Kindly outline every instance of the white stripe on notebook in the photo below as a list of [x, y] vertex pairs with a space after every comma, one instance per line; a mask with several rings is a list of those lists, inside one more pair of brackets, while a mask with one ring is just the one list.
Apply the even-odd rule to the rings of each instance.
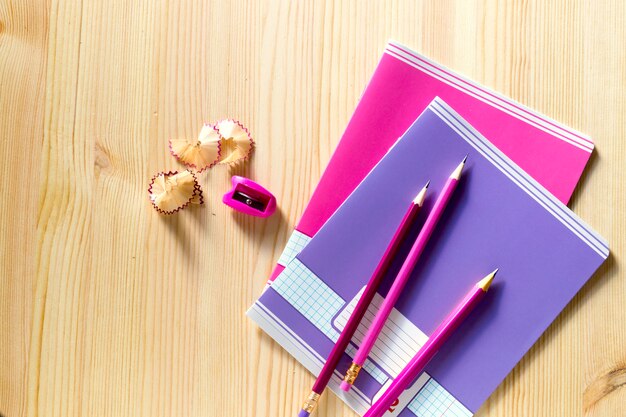
[[429, 108], [461, 136], [480, 153], [526, 192], [534, 199], [551, 213], [602, 257], [606, 258], [609, 252], [608, 244], [605, 240], [552, 195], [501, 152], [464, 120], [440, 98], [436, 98]]
[[[593, 146], [588, 146], [560, 135], [556, 134], [542, 125], [525, 119], [524, 121], [545, 132], [552, 135], [561, 140], [586, 152], [592, 153], [593, 149]], [[428, 73], [439, 80], [450, 84], [447, 80], [430, 73], [429, 71], [421, 67], [416, 66], [413, 62], [393, 51], [386, 51], [387, 54], [403, 62], [423, 71]], [[512, 112], [506, 108], [495, 104], [489, 103], [490, 104], [504, 112], [515, 117], [520, 118], [517, 114]], [[480, 96], [472, 93], [468, 91], [464, 91], [469, 95], [481, 100], [482, 101], [486, 101]], [[463, 89], [459, 87], [459, 89]]]
[[528, 176], [524, 171], [509, 160], [503, 159], [501, 155], [495, 152], [496, 148], [482, 137], [477, 136], [475, 130], [467, 125], [456, 113], [451, 115], [450, 110], [435, 110], [436, 114], [454, 125], [453, 129], [471, 143], [483, 150], [484, 156], [503, 171], [514, 182], [526, 191], [548, 211], [555, 216], [560, 218], [562, 222], [566, 222], [569, 228], [596, 250], [605, 253], [605, 257], [608, 256], [608, 245], [603, 238], [581, 220], [572, 215], [571, 211], [551, 194], [537, 183], [532, 181], [532, 177]]
[[[270, 287], [275, 291], [329, 339], [335, 342], [363, 293], [365, 286], [355, 295], [349, 303], [345, 302], [342, 297], [326, 284], [296, 257], [289, 264]], [[381, 395], [394, 377], [401, 371], [427, 340], [427, 335], [394, 308], [363, 367], [366, 372], [382, 385], [373, 398]], [[354, 335], [345, 353], [354, 358], [358, 346], [362, 341], [366, 331], [383, 301], [383, 297], [376, 294]], [[293, 355], [308, 367], [313, 366], [317, 369], [318, 365], [311, 357], [322, 360], [318, 354], [299, 347], [289, 340], [284, 341], [278, 340], [275, 332], [270, 332], [255, 315], [254, 319], [274, 338], [287, 349], [297, 349], [299, 355]], [[414, 384], [402, 395], [402, 400], [397, 406], [399, 411], [410, 403], [427, 380]], [[302, 346], [307, 344], [289, 329], [282, 329], [278, 326], [278, 332], [282, 337], [293, 336]], [[434, 396], [432, 402], [425, 398], [421, 401], [430, 405], [431, 410], [440, 410], [440, 404]], [[454, 399], [453, 403], [455, 409], [467, 410], [461, 403]], [[249, 316], [256, 306], [262, 310], [266, 310], [258, 300], [248, 313]], [[275, 315], [267, 311], [272, 320], [281, 322]], [[447, 411], [443, 416], [456, 417], [457, 415]], [[307, 355], [307, 360], [303, 362], [300, 355]], [[447, 399], [453, 397], [444, 390]], [[322, 370], [320, 365], [318, 370], [312, 372], [318, 373]], [[335, 371], [335, 376], [342, 377], [339, 373]], [[339, 387], [331, 386], [334, 390]], [[357, 394], [364, 395], [357, 390]]]
[[516, 117], [523, 120], [545, 126], [545, 131], [588, 147], [593, 148], [594, 144], [590, 137], [546, 116], [503, 95], [476, 83], [468, 78], [461, 75], [398, 43], [390, 42], [385, 51], [393, 53], [398, 57], [402, 57], [410, 63], [419, 66], [419, 69], [426, 70], [432, 75], [452, 86], [471, 92], [484, 102], [499, 107], [503, 107]]
[[[313, 374], [318, 375], [324, 365], [324, 359], [300, 337], [292, 331], [275, 315], [258, 300], [251, 307], [246, 314], [254, 321], [271, 337], [309, 370]], [[438, 412], [437, 417], [468, 417], [473, 414], [425, 372], [401, 395], [394, 413], [389, 415], [395, 415], [406, 408], [414, 413], [415, 403], [419, 399], [422, 409], [429, 409], [433, 413]], [[373, 400], [367, 398], [356, 386], [347, 393], [338, 388], [343, 375], [335, 371], [328, 386], [332, 391], [359, 414], [364, 414], [371, 405]], [[386, 383], [373, 398], [378, 398], [390, 384], [388, 379]], [[429, 385], [438, 389], [424, 391]], [[446, 406], [442, 408], [442, 398], [446, 399]], [[426, 414], [424, 416], [433, 416], [433, 414]]]
[[[273, 289], [328, 338], [335, 343], [346, 322], [339, 326], [333, 324], [333, 318], [339, 315], [341, 310], [347, 308], [346, 303], [333, 289], [328, 286], [298, 259], [294, 258], [272, 285]], [[369, 374], [382, 385], [389, 379], [388, 374], [368, 358], [363, 367]], [[353, 358], [357, 352], [352, 345], [345, 352]], [[320, 299], [325, 300], [320, 303]], [[404, 363], [408, 363], [408, 358]]]
[[427, 73], [437, 79], [465, 92], [471, 96], [491, 105], [560, 139], [590, 153], [594, 147], [593, 142], [588, 136], [573, 131], [566, 126], [551, 119], [541, 116], [531, 109], [518, 103], [515, 103], [501, 95], [476, 84], [464, 77], [457, 74], [451, 75], [452, 71], [440, 65], [400, 44], [391, 42], [385, 50], [387, 54], [417, 69]]
[[[288, 330], [287, 326], [283, 323], [274, 315], [261, 303], [258, 301], [248, 310], [247, 315], [254, 321], [273, 339], [277, 342], [291, 355], [295, 358], [311, 372], [315, 375], [319, 374], [324, 364], [325, 359], [314, 353], [315, 351], [296, 335]], [[340, 389], [339, 386], [343, 376], [335, 372], [328, 387], [349, 406], [362, 416], [371, 405], [370, 401], [356, 388], [347, 393]]]

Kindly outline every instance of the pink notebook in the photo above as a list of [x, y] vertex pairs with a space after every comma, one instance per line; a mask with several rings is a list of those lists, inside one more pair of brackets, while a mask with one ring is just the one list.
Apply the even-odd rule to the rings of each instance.
[[505, 154], [562, 202], [567, 203], [581, 175], [594, 147], [592, 139], [503, 96], [473, 82], [395, 42], [390, 41], [312, 197], [286, 246], [270, 279], [271, 282], [301, 250], [383, 156], [394, 142], [402, 135], [435, 97], [440, 97]]

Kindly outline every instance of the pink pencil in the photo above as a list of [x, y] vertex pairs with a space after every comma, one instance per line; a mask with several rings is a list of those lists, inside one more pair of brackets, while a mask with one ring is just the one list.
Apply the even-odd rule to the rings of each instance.
[[340, 386], [342, 390], [348, 391], [356, 379], [375, 342], [383, 328], [386, 321], [408, 280], [439, 220], [457, 185], [466, 160], [467, 155], [449, 177], [427, 218], [425, 223], [385, 298], [351, 364]]
[[321, 395], [328, 383], [338, 363], [374, 296], [382, 279], [386, 273], [400, 245], [410, 228], [424, 202], [427, 189], [428, 182], [411, 203], [372, 276], [367, 284], [363, 293], [356, 305], [314, 384], [311, 392], [298, 415], [300, 417], [307, 417], [314, 410]]
[[378, 400], [373, 405], [363, 417], [382, 417], [389, 408], [405, 389], [416, 379], [443, 344], [484, 297], [494, 278], [497, 272], [497, 269], [477, 283], [474, 287], [454, 310], [439, 326], [428, 339], [427, 341], [406, 366], [393, 381], [389, 387]]

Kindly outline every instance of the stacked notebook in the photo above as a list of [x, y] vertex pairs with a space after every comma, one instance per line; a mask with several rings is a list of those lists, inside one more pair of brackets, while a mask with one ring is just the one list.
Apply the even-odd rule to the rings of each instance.
[[383, 56], [358, 105], [314, 193], [270, 278], [274, 279], [335, 211], [400, 136], [435, 97], [440, 97], [447, 103], [460, 111], [464, 118], [518, 165], [562, 202], [567, 204], [593, 149], [593, 141], [588, 137], [500, 95], [474, 83], [399, 44], [392, 42], [386, 46]]
[[432, 180], [428, 194], [436, 196], [450, 172], [467, 153], [466, 171], [448, 210], [374, 347], [354, 388], [347, 394], [337, 387], [418, 230], [420, 220], [397, 257], [328, 387], [362, 415], [412, 357], [466, 289], [487, 271], [499, 267], [498, 283], [489, 297], [430, 363], [425, 373], [406, 390], [389, 416], [471, 416], [608, 256], [608, 244], [565, 206], [594, 147], [590, 139], [471, 82], [397, 44], [389, 45], [354, 115], [272, 277], [272, 282], [247, 314], [314, 374], [318, 373], [412, 199], [428, 179]]

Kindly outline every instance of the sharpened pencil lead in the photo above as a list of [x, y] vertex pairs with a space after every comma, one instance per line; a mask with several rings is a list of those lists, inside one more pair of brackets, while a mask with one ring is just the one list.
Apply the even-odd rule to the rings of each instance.
[[460, 179], [461, 173], [462, 171], [468, 156], [466, 155], [464, 159], [461, 162], [456, 168], [450, 176], [451, 179], [456, 179], [456, 180]]
[[462, 162], [465, 163], [466, 162], [468, 158], [468, 154], [467, 153]]
[[[486, 288], [477, 285], [469, 291], [465, 297], [431, 333], [426, 344], [422, 345], [418, 351], [386, 389], [371, 406], [363, 417], [381, 417], [388, 414], [388, 409], [398, 404], [398, 399], [417, 379], [431, 360], [450, 338], [455, 331], [486, 296]], [[492, 280], [497, 270], [496, 270], [483, 279]]]
[[486, 292], [489, 288], [491, 286], [492, 282], [496, 275], [498, 271], [498, 269], [496, 269], [476, 284], [476, 286]]
[[428, 182], [420, 191], [413, 201], [413, 204], [417, 205], [421, 207], [423, 204], [425, 200], [426, 192], [430, 183], [430, 181], [428, 181]]

